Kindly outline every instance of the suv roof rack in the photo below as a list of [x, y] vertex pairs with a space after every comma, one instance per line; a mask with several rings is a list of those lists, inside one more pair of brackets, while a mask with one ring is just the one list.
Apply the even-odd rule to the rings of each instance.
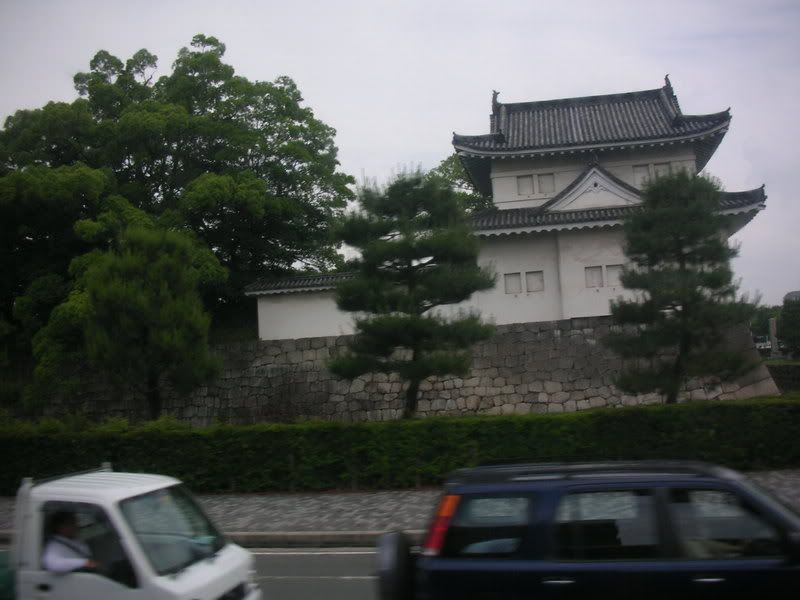
[[630, 476], [645, 476], [651, 474], [669, 474], [724, 478], [729, 479], [738, 478], [738, 474], [734, 471], [712, 464], [699, 461], [665, 460], [643, 460], [639, 461], [625, 461], [558, 463], [553, 462], [543, 463], [510, 463], [483, 465], [477, 467], [460, 469], [452, 473], [448, 479], [448, 483], [472, 483], [535, 480], [542, 479], [586, 478], [606, 474], [624, 474]]

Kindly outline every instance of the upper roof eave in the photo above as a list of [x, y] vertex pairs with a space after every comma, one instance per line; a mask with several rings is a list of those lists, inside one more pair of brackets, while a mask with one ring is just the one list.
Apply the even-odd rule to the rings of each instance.
[[455, 133], [452, 144], [457, 153], [475, 157], [487, 158], [502, 157], [524, 158], [522, 157], [578, 153], [601, 150], [615, 150], [640, 147], [669, 145], [679, 143], [687, 143], [701, 140], [725, 133], [729, 126], [731, 118], [705, 131], [686, 135], [662, 138], [637, 139], [625, 141], [579, 145], [519, 148], [504, 150], [475, 148], [458, 142], [456, 137], [479, 137], [477, 136], [459, 136]]

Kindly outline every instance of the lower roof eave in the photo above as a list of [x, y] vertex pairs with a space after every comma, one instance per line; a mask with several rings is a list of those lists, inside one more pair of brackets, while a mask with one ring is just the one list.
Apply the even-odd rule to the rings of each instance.
[[[487, 237], [520, 234], [540, 233], [571, 230], [596, 229], [618, 227], [623, 225], [625, 219], [609, 219], [603, 220], [532, 226], [511, 227], [491, 229], [476, 229], [475, 234], [480, 237]], [[719, 211], [719, 214], [727, 216], [742, 216], [744, 219], [739, 229], [751, 221], [757, 213], [766, 208], [765, 202], [758, 202], [753, 204]]]
[[763, 204], [743, 209], [734, 209], [725, 211], [721, 211], [721, 214], [731, 217], [730, 223], [731, 227], [729, 231], [729, 236], [733, 235], [737, 233], [753, 220], [756, 215], [765, 208], [765, 204]]
[[598, 221], [580, 223], [576, 223], [534, 226], [477, 230], [476, 229], [475, 234], [480, 237], [487, 237], [508, 235], [551, 232], [571, 230], [598, 229], [618, 227], [623, 224], [623, 220], [619, 219], [614, 220]]
[[247, 296], [261, 296], [300, 293], [311, 292], [323, 292], [335, 290], [335, 286], [327, 286], [321, 287], [289, 288], [281, 288], [265, 290], [254, 290], [246, 291], [244, 295]]

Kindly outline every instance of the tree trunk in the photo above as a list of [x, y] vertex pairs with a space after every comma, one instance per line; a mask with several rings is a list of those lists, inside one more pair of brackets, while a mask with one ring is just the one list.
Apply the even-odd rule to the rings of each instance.
[[159, 386], [159, 377], [157, 372], [149, 372], [147, 379], [147, 392], [148, 414], [149, 419], [154, 420], [159, 419], [161, 412], [161, 402]]
[[406, 393], [405, 405], [403, 414], [403, 418], [406, 419], [413, 417], [416, 413], [418, 398], [418, 394], [420, 383], [419, 381], [410, 381]]
[[[689, 350], [690, 341], [684, 333], [681, 337], [673, 370], [673, 380], [669, 388], [665, 402], [667, 404], [673, 404], [677, 402], [677, 397], [685, 374], [685, 370], [684, 362]], [[682, 327], [686, 326], [682, 322]]]

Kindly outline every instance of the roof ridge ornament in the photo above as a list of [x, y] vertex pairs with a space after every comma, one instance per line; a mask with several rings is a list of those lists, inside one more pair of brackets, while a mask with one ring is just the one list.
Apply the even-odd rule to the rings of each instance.
[[496, 90], [493, 90], [492, 95], [492, 114], [496, 114], [500, 104], [497, 99], [498, 97], [500, 92]]
[[683, 114], [669, 77], [669, 73], [664, 76], [665, 85], [663, 89], [667, 96], [667, 101], [671, 109], [676, 113], [673, 119], [673, 125], [677, 127], [681, 125], [684, 119], [684, 115]]

